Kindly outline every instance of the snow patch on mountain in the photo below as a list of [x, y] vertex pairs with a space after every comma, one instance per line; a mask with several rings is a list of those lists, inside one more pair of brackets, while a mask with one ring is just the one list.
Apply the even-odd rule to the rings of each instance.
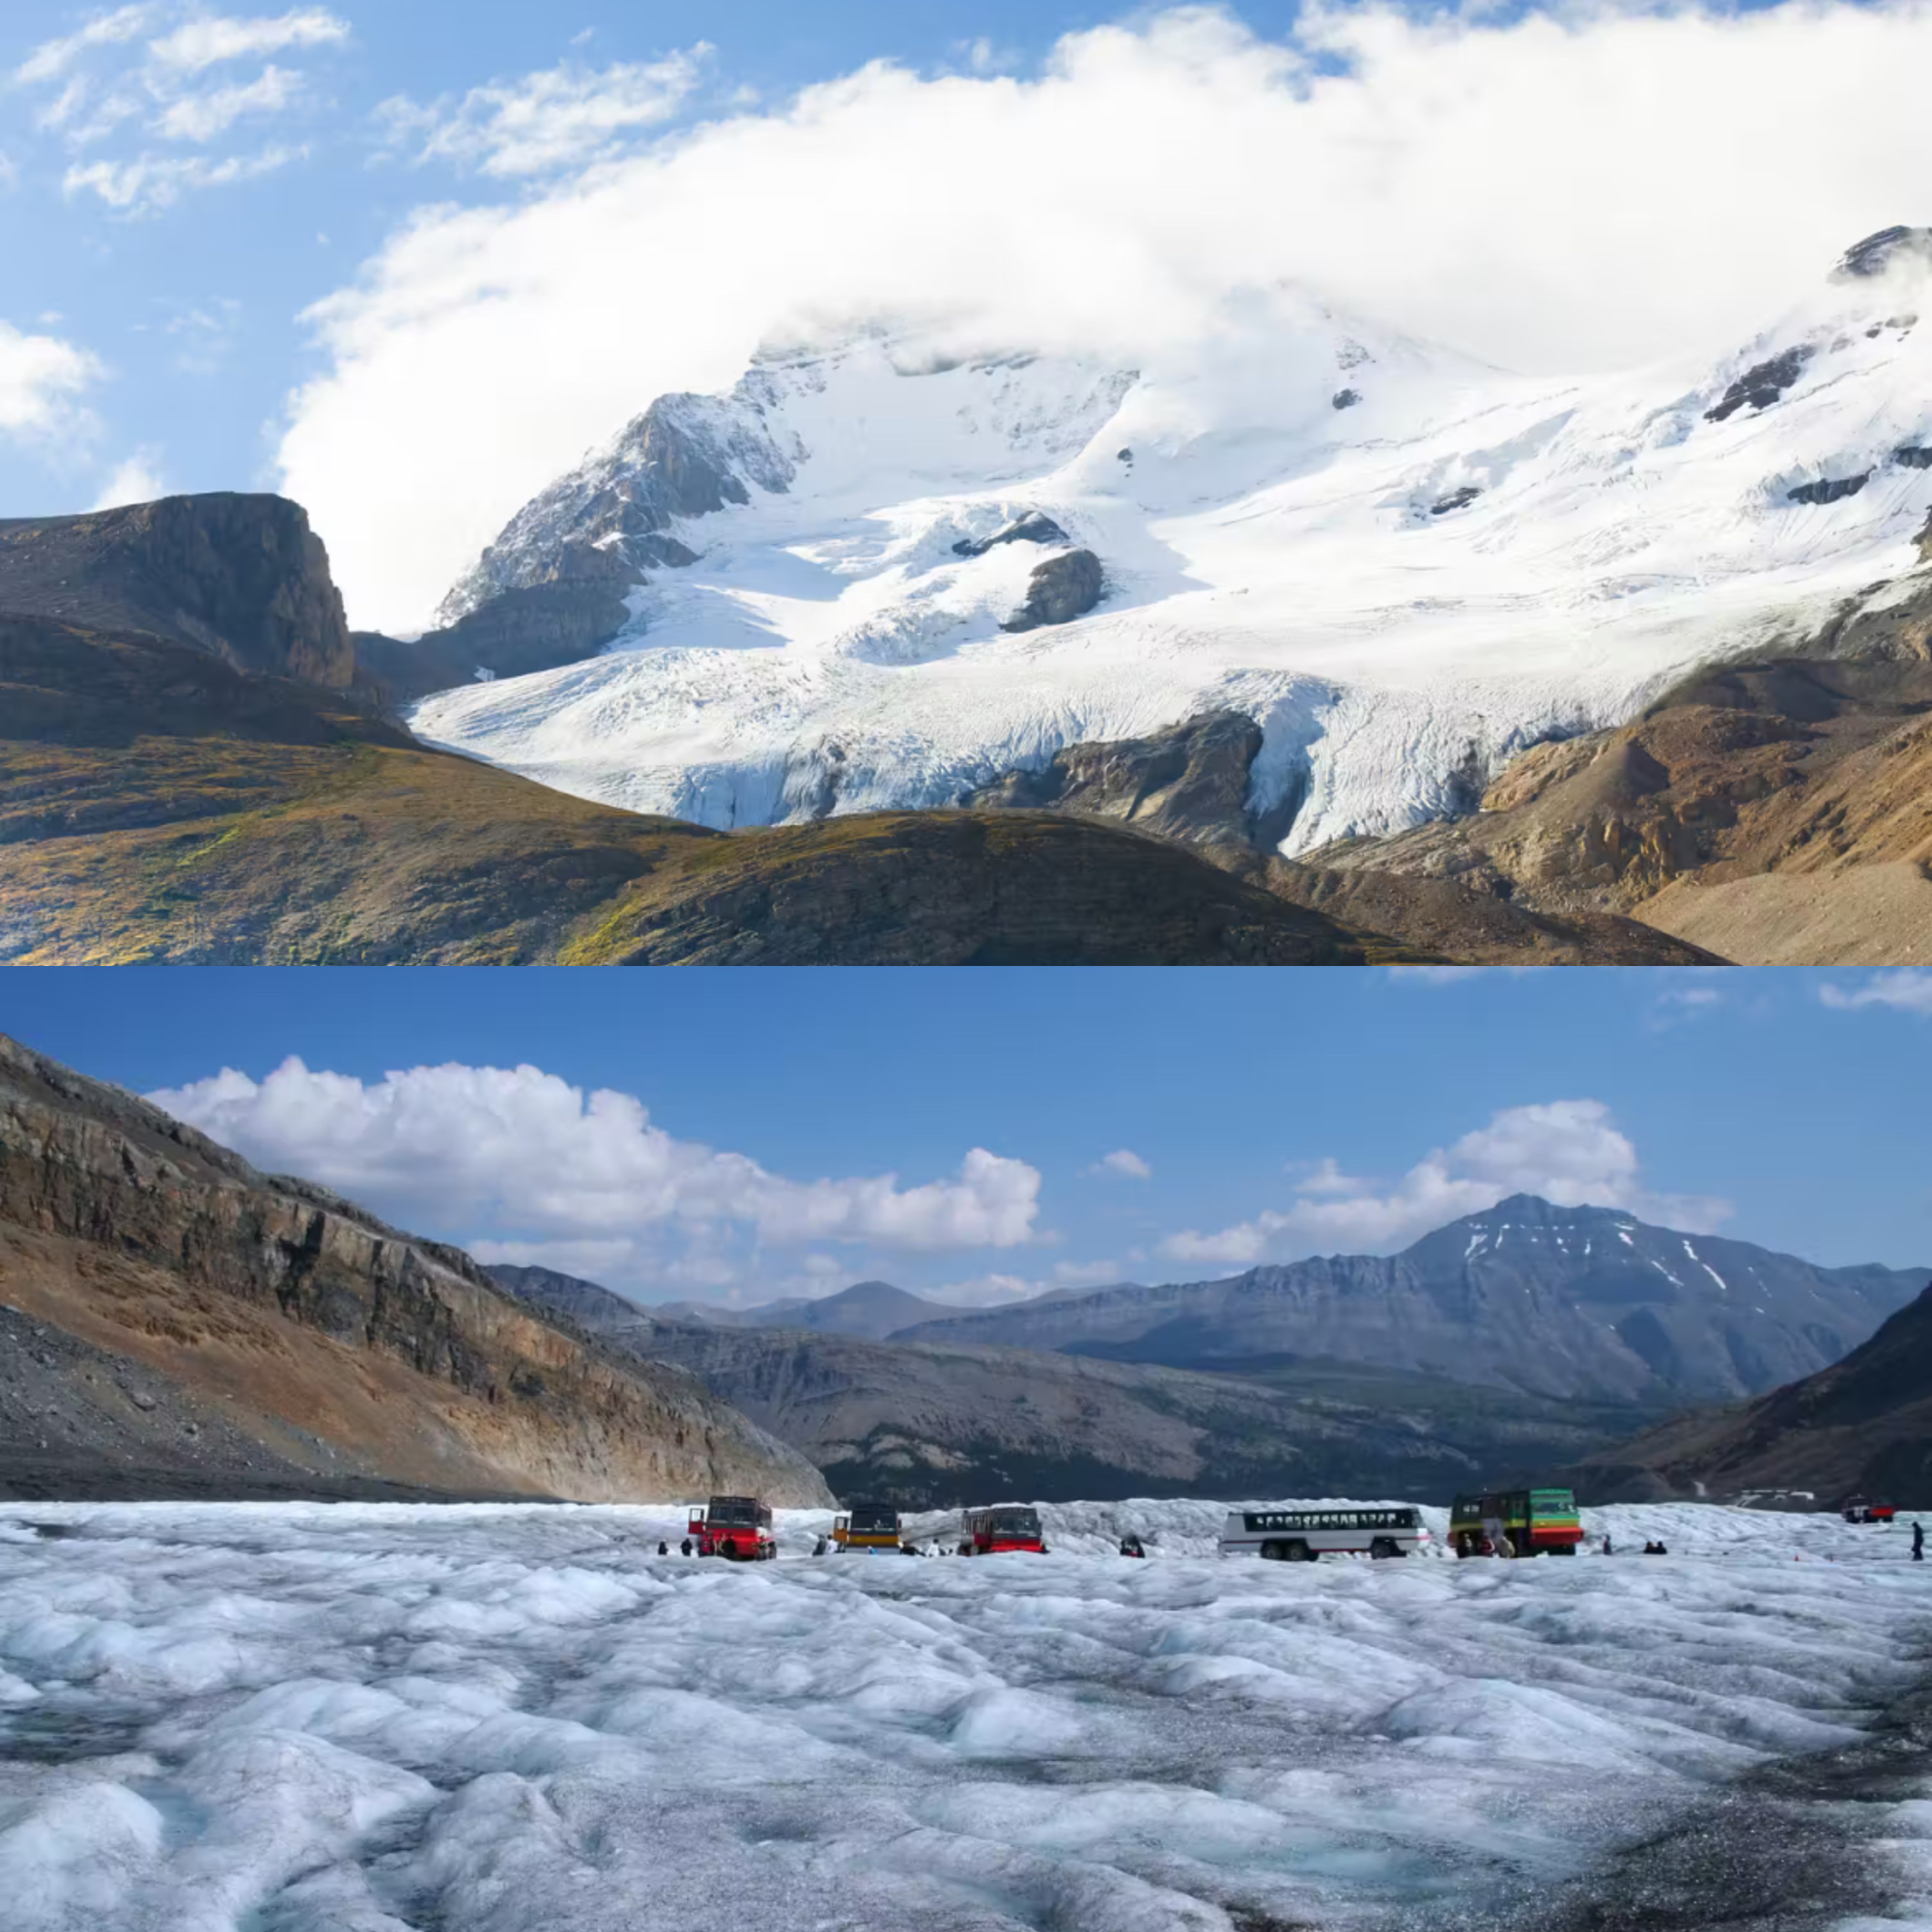
[[[414, 714], [420, 733], [575, 793], [727, 828], [873, 808], [949, 805], [1010, 768], [1038, 768], [1068, 743], [1149, 734], [1208, 709], [1246, 711], [1264, 728], [1250, 806], [1262, 812], [1299, 798], [1284, 851], [1471, 809], [1486, 779], [1526, 745], [1620, 722], [1695, 665], [1807, 637], [1844, 603], [1910, 570], [1932, 498], [1932, 471], [1909, 454], [1932, 443], [1932, 268], [1916, 245], [1868, 249], [1764, 335], [1719, 358], [1567, 382], [1516, 377], [1349, 320], [1284, 290], [1231, 309], [1213, 337], [1138, 372], [1054, 355], [949, 359], [901, 329], [763, 356], [728, 398], [664, 398], [612, 444], [526, 506], [451, 596], [457, 613], [499, 590], [586, 569], [629, 572], [632, 623], [600, 659], [437, 695]], [[1074, 622], [1005, 633], [1053, 538], [973, 548], [1030, 516], [1101, 560], [1102, 601]]]

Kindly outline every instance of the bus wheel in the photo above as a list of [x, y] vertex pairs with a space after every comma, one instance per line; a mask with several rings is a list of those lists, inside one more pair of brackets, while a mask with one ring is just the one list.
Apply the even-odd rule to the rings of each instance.
[[1265, 1542], [1261, 1546], [1259, 1553], [1262, 1560], [1276, 1561], [1286, 1560], [1286, 1547], [1278, 1542]]
[[1290, 1543], [1287, 1547], [1287, 1560], [1297, 1562], [1313, 1562], [1316, 1558], [1316, 1554], [1305, 1542], [1297, 1540]]
[[1383, 1559], [1396, 1557], [1402, 1553], [1392, 1540], [1387, 1538], [1377, 1538], [1372, 1541], [1370, 1551], [1371, 1559]]

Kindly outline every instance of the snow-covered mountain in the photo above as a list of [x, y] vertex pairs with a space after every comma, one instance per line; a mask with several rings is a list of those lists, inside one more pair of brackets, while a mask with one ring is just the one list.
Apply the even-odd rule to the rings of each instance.
[[1932, 230], [1894, 229], [1860, 244], [1788, 314], [1751, 341], [1657, 368], [1572, 381], [1518, 377], [1351, 321], [1292, 290], [1252, 298], [1207, 339], [1135, 372], [1061, 355], [949, 360], [892, 329], [762, 357], [727, 398], [663, 397], [609, 446], [527, 505], [450, 595], [446, 618], [475, 611], [500, 591], [581, 578], [629, 582], [630, 621], [605, 654], [565, 668], [436, 694], [413, 714], [420, 733], [584, 796], [727, 827], [878, 807], [940, 805], [1072, 743], [1143, 735], [1209, 709], [1245, 711], [1264, 728], [1249, 803], [1258, 814], [1295, 801], [1284, 852], [1466, 809], [1484, 780], [1527, 744], [1620, 722], [1691, 666], [1811, 635], [1842, 605], [1912, 571], [1932, 504]]

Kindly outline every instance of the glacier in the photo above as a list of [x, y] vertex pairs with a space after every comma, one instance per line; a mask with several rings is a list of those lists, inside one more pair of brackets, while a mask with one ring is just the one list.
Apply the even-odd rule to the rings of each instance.
[[[948, 806], [1009, 770], [1038, 768], [1066, 744], [1150, 734], [1207, 711], [1240, 710], [1263, 725], [1249, 807], [1287, 819], [1284, 854], [1472, 809], [1488, 778], [1528, 745], [1623, 722], [1696, 666], [1797, 645], [1919, 566], [1932, 497], [1932, 230], [1896, 230], [1864, 244], [1753, 341], [1642, 370], [1566, 380], [1514, 375], [1346, 315], [1306, 292], [1279, 287], [1231, 302], [1212, 334], [1124, 370], [1072, 353], [945, 355], [930, 330], [888, 325], [764, 353], [728, 397], [668, 397], [525, 508], [449, 595], [447, 620], [507, 588], [597, 572], [625, 582], [630, 620], [602, 654], [559, 669], [478, 681], [427, 697], [411, 714], [419, 735], [582, 796], [728, 829], [878, 808]], [[1052, 544], [984, 541], [1031, 516], [1101, 561], [1102, 600], [1073, 621], [1015, 634], [1004, 630]]]
[[[829, 1512], [780, 1512], [781, 1560], [740, 1567], [655, 1553], [681, 1536], [685, 1512], [664, 1505], [0, 1504], [0, 1892], [9, 1932], [403, 1932], [435, 1925], [482, 1932], [762, 1931], [1005, 1932], [1060, 1924], [1102, 1932], [1243, 1932], [1285, 1924], [1386, 1931], [1547, 1922], [1535, 1917], [1638, 1845], [1793, 1754], [1856, 1747], [1922, 1671], [1931, 1571], [1909, 1560], [1907, 1528], [1692, 1504], [1586, 1510], [1592, 1544], [1612, 1533], [1613, 1558], [1264, 1564], [1212, 1555], [1224, 1503], [1149, 1500], [1040, 1506], [1052, 1554], [960, 1561], [810, 1557]], [[1785, 1807], [1778, 1831], [1814, 1823], [1885, 1910], [1932, 1911], [1932, 1824], [1894, 1756], [1887, 1803]], [[1146, 1562], [1113, 1554], [1124, 1528], [1147, 1539]], [[925, 1516], [912, 1529], [937, 1540], [958, 1520]]]

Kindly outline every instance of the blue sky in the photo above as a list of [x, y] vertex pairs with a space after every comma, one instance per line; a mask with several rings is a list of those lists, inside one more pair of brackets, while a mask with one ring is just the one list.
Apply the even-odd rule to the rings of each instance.
[[[728, 385], [756, 343], [804, 315], [868, 315], [920, 297], [977, 305], [1000, 340], [1195, 328], [1248, 277], [1285, 274], [1512, 366], [1596, 366], [1726, 342], [1785, 308], [1852, 239], [1932, 207], [1911, 77], [1932, 60], [1932, 17], [1905, 0], [1647, 10], [1584, 0], [1552, 18], [1518, 5], [1452, 13], [1343, 5], [1316, 15], [1268, 0], [1220, 10], [926, 3], [542, 6], [525, 0], [9, 1], [0, 36], [0, 515], [41, 513], [164, 490], [284, 487], [307, 504], [331, 551], [356, 624], [411, 630], [520, 503], [668, 387]], [[960, 236], [955, 288], [907, 290], [906, 221]], [[1767, 140], [1762, 104], [1803, 91], [1812, 141]], [[809, 184], [810, 233], [766, 208], [778, 179]], [[1075, 238], [1114, 270], [1099, 287], [1064, 245]], [[1114, 161], [1152, 155], [1159, 193]], [[1218, 243], [1195, 215], [1235, 207]], [[910, 88], [867, 64], [899, 63]]]
[[[1827, 1261], [1932, 1266], [1932, 1183], [1924, 1118], [1932, 1078], [1932, 975], [1586, 972], [1503, 974], [833, 971], [662, 974], [174, 970], [10, 975], [0, 1028], [89, 1073], [173, 1102], [264, 1164], [332, 1181], [412, 1228], [610, 1279], [642, 1297], [738, 1300], [830, 1291], [867, 1274], [983, 1302], [1098, 1278], [1193, 1279], [1300, 1252], [1393, 1247], [1518, 1185], [1599, 1199]], [[643, 1103], [649, 1129], [610, 1102], [596, 1117], [566, 1088], [611, 1090]], [[207, 1083], [225, 1066], [248, 1077], [220, 1094]], [[384, 1085], [384, 1075], [427, 1065], [446, 1072]], [[309, 1073], [270, 1077], [294, 1054]], [[994, 1164], [968, 1178], [972, 1149]]]

